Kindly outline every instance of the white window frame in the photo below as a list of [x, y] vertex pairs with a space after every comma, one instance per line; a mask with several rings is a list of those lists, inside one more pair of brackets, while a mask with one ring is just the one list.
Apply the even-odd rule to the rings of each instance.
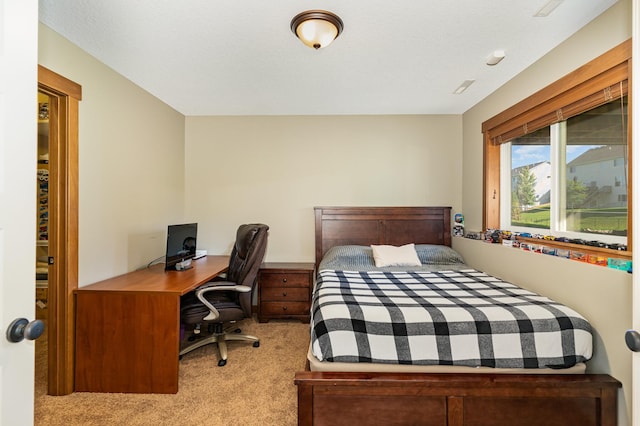
[[550, 229], [535, 228], [511, 225], [511, 150], [512, 146], [511, 141], [500, 145], [500, 193], [504, 195], [500, 197], [500, 223], [501, 229], [516, 232], [526, 232], [534, 234], [552, 235], [556, 237], [565, 237], [573, 239], [583, 239], [587, 241], [595, 240], [611, 244], [627, 244], [627, 237], [601, 234], [566, 231], [566, 182], [566, 120], [550, 125], [550, 161], [551, 165], [550, 224]]

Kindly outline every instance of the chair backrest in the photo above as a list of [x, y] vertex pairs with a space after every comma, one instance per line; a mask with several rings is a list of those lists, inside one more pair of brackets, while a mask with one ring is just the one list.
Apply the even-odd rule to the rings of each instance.
[[257, 275], [265, 254], [269, 227], [264, 224], [244, 224], [239, 226], [236, 236], [236, 240], [231, 253], [228, 272], [226, 280], [233, 282], [239, 285], [244, 285], [252, 288], [252, 292], [241, 295], [240, 300], [244, 311], [251, 312], [252, 295], [257, 279]]

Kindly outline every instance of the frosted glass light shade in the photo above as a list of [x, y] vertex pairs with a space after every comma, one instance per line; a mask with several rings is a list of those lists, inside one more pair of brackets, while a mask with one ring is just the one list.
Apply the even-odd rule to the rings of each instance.
[[342, 20], [334, 14], [324, 11], [314, 10], [301, 13], [292, 19], [291, 25], [291, 29], [304, 44], [315, 49], [323, 48], [329, 45], [342, 32], [343, 26]]
[[316, 48], [323, 48], [330, 44], [336, 37], [338, 32], [336, 27], [330, 22], [318, 19], [313, 19], [311, 20], [304, 21], [296, 28], [296, 34], [305, 45]]

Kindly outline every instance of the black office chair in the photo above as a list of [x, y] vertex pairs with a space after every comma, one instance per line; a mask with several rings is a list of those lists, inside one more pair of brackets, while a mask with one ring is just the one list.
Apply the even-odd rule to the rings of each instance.
[[[194, 292], [181, 297], [181, 323], [194, 326], [195, 335], [190, 338], [191, 342], [180, 351], [180, 359], [185, 354], [203, 346], [217, 342], [220, 354], [219, 367], [227, 364], [227, 349], [226, 342], [233, 340], [252, 341], [254, 347], [259, 347], [259, 339], [255, 336], [240, 334], [239, 328], [229, 334], [222, 326], [226, 323], [232, 323], [252, 316], [251, 307], [252, 307], [253, 291], [256, 287], [257, 275], [265, 254], [269, 226], [262, 224], [246, 224], [240, 226], [237, 231], [236, 240], [230, 257], [229, 268], [223, 281], [214, 280], [199, 287]], [[210, 335], [204, 337], [198, 336], [202, 323], [207, 323]]]

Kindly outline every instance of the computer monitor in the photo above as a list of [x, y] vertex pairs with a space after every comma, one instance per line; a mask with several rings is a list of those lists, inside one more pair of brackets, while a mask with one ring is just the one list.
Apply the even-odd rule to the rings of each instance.
[[167, 232], [166, 258], [165, 263], [165, 270], [179, 269], [180, 270], [189, 268], [183, 262], [193, 258], [196, 252], [197, 232], [197, 223], [190, 223], [188, 224], [183, 224], [169, 225]]

